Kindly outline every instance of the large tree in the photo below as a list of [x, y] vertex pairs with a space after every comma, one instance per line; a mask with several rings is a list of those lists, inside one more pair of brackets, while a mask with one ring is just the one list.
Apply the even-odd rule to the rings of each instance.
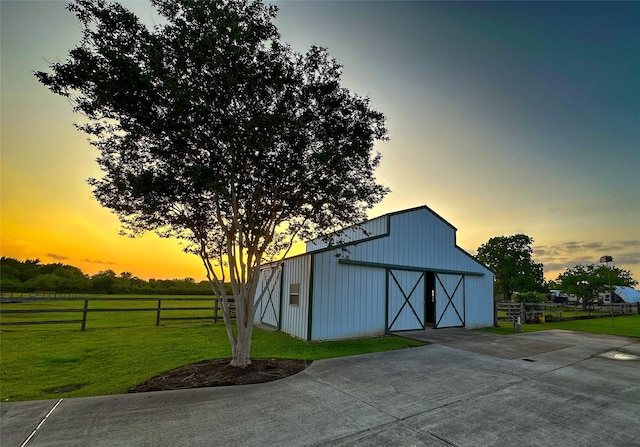
[[[200, 257], [214, 291], [223, 297], [224, 319], [232, 349], [232, 365], [243, 367], [250, 363], [251, 336], [256, 303], [254, 299], [262, 264], [285, 254], [296, 237], [321, 236], [337, 228], [364, 221], [367, 210], [382, 199], [388, 189], [377, 183], [373, 174], [381, 156], [373, 152], [374, 141], [387, 138], [383, 115], [370, 107], [369, 98], [356, 95], [340, 85], [341, 67], [323, 48], [313, 47], [301, 55], [282, 42], [273, 22], [278, 8], [258, 1], [151, 0], [166, 22], [149, 29], [132, 13], [116, 2], [77, 0], [67, 8], [76, 14], [83, 28], [83, 38], [65, 62], [52, 64], [50, 73], [37, 72], [36, 77], [52, 91], [71, 99], [75, 111], [86, 115], [86, 123], [77, 127], [88, 134], [100, 154], [98, 162], [105, 176], [90, 180], [97, 201], [117, 214], [125, 231], [133, 236], [148, 231], [187, 241], [187, 249]], [[235, 302], [237, 326], [233, 329], [229, 311], [231, 302]], [[227, 294], [223, 283], [230, 282], [232, 292]]]
[[639, 283], [632, 276], [631, 272], [614, 266], [599, 264], [593, 264], [585, 265], [579, 264], [572, 268], [568, 268], [558, 276], [557, 281], [560, 285], [561, 290], [569, 294], [574, 294], [583, 299], [583, 304], [585, 305], [597, 299], [599, 294], [608, 291], [610, 287], [619, 286], [634, 286]]
[[478, 248], [476, 258], [494, 272], [494, 291], [496, 295], [501, 295], [504, 300], [510, 300], [514, 292], [541, 291], [544, 283], [543, 270], [543, 265], [534, 261], [532, 257], [532, 251], [533, 238], [523, 234], [517, 234], [510, 236], [500, 236], [491, 238]]

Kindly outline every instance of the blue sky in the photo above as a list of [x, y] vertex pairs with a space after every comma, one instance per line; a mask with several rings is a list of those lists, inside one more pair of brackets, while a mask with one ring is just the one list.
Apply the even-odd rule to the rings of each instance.
[[[604, 254], [613, 256], [617, 266], [630, 270], [640, 278], [640, 2], [516, 2], [276, 1], [281, 11], [276, 21], [284, 41], [300, 52], [312, 45], [325, 46], [343, 66], [343, 83], [355, 93], [370, 96], [374, 107], [386, 114], [390, 140], [376, 145], [383, 157], [377, 178], [393, 190], [370, 216], [426, 204], [458, 228], [458, 244], [472, 253], [492, 236], [524, 233], [534, 238], [534, 259], [545, 264], [546, 277], [552, 279], [564, 268], [597, 261]], [[53, 95], [35, 81], [30, 71], [47, 69], [47, 61], [64, 60], [67, 50], [79, 40], [79, 28], [73, 15], [64, 10], [64, 2], [2, 2], [2, 255], [38, 257], [50, 263], [58, 258], [87, 270], [111, 268], [145, 277], [203, 277], [198, 262], [179, 251], [172, 242], [146, 236], [141, 240], [117, 238], [117, 219], [92, 201], [85, 178], [97, 175], [96, 154], [71, 124], [76, 121], [66, 100]], [[124, 2], [149, 23], [157, 22], [146, 1]], [[172, 255], [172, 270], [167, 271], [161, 261]]]

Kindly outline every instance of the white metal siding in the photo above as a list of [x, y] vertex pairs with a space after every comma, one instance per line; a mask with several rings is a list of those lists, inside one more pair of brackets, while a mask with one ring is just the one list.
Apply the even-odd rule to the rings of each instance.
[[466, 298], [465, 305], [465, 327], [469, 329], [491, 326], [494, 318], [493, 301], [493, 274], [491, 273], [483, 277], [471, 276], [465, 276], [465, 294]]
[[[310, 275], [311, 255], [303, 255], [285, 260], [282, 275], [282, 303], [281, 330], [294, 336], [303, 339], [307, 339], [308, 325]], [[290, 305], [290, 284], [300, 284], [299, 293], [299, 305]]]
[[334, 252], [315, 253], [313, 264], [314, 273], [313, 277], [314, 287], [313, 293], [312, 332], [312, 340], [325, 340], [371, 336], [384, 334], [385, 326], [385, 271], [381, 269], [364, 268], [357, 266], [339, 265]]
[[390, 221], [390, 236], [365, 242], [361, 244], [350, 246], [344, 257], [353, 260], [399, 265], [429, 269], [442, 270], [470, 271], [486, 274], [491, 272], [479, 264], [455, 245], [455, 230], [426, 209], [408, 213], [392, 215]]
[[[340, 243], [347, 243], [379, 236], [387, 233], [388, 229], [388, 220], [387, 216], [382, 216], [366, 222], [360, 226], [347, 228], [341, 231], [335, 236], [331, 242], [331, 245], [336, 245]], [[328, 247], [328, 243], [319, 238], [306, 243], [306, 251], [309, 252], [324, 249]]]

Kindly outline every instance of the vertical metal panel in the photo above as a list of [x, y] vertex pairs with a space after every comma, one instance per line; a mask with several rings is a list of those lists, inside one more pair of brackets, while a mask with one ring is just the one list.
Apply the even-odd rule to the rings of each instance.
[[[335, 245], [378, 237], [387, 233], [388, 231], [388, 220], [387, 216], [382, 216], [363, 223], [361, 226], [353, 227], [349, 227], [337, 233], [330, 243], [331, 245]], [[306, 251], [309, 252], [317, 250], [321, 250], [327, 248], [330, 244], [318, 238], [306, 243]]]
[[374, 269], [340, 265], [333, 251], [314, 254], [314, 267], [313, 280], [314, 284], [313, 299], [313, 318], [311, 332], [311, 339], [316, 340], [325, 340], [369, 336], [383, 334], [385, 329], [385, 271], [381, 269]]
[[479, 277], [469, 276], [465, 277], [465, 327], [470, 329], [491, 326], [493, 323], [493, 275], [491, 274], [484, 277]]
[[[282, 275], [282, 300], [281, 307], [282, 311], [281, 324], [281, 330], [294, 336], [303, 339], [307, 338], [309, 303], [309, 294], [311, 255], [304, 255], [285, 260]], [[299, 284], [299, 305], [291, 305], [289, 300], [290, 296], [290, 288], [291, 284]]]

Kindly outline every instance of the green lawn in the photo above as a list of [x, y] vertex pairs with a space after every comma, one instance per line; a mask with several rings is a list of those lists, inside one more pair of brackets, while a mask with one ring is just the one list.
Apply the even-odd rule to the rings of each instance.
[[[160, 313], [162, 318], [172, 318], [184, 316], [200, 316], [205, 320], [212, 321], [214, 302], [213, 297], [158, 296], [142, 298], [134, 295], [112, 295], [108, 296], [93, 296], [89, 299], [86, 325], [87, 329], [102, 328], [117, 328], [139, 326], [147, 327], [155, 325], [157, 312], [158, 300], [162, 300], [162, 309], [192, 307], [207, 308], [207, 310], [164, 310]], [[5, 302], [1, 304], [1, 311], [14, 310], [43, 310], [50, 309], [69, 310], [69, 312], [18, 314], [1, 313], [0, 317], [2, 322], [62, 320], [81, 320], [84, 300], [80, 299], [66, 299], [62, 298], [19, 303]], [[80, 329], [80, 323], [59, 325], [59, 328], [70, 329]], [[125, 312], [107, 311], [111, 309], [125, 309], [138, 310]], [[200, 301], [190, 301], [193, 297]], [[161, 324], [171, 324], [166, 321]], [[17, 326], [4, 326], [8, 328]], [[150, 309], [145, 311], [140, 309]]]
[[[81, 332], [79, 323], [69, 324], [29, 326], [3, 326], [0, 335], [0, 400], [11, 401], [87, 396], [122, 393], [156, 375], [184, 365], [208, 359], [230, 357], [230, 349], [223, 323], [211, 324], [211, 318], [206, 322], [193, 324], [182, 322], [168, 321], [156, 328], [154, 311], [139, 312], [89, 312], [87, 323], [87, 331]], [[279, 332], [268, 332], [256, 328], [254, 332], [252, 356], [256, 358], [286, 358], [312, 360], [397, 349], [422, 343], [396, 337], [385, 337], [318, 343], [307, 343]], [[523, 332], [553, 329], [575, 330], [640, 337], [640, 314], [631, 316], [523, 325]], [[2, 303], [1, 310], [24, 308], [82, 308], [83, 301], [56, 300], [47, 302], [18, 303]], [[49, 319], [79, 319], [81, 314], [0, 314], [1, 321]], [[158, 301], [91, 301], [90, 308], [154, 307]], [[177, 301], [163, 302], [163, 306], [208, 306], [207, 302], [183, 302]], [[505, 322], [501, 327], [486, 329], [491, 332], [513, 334], [512, 325]], [[176, 311], [162, 316], [192, 315], [200, 313], [211, 316], [212, 312], [195, 311], [185, 312]]]
[[[0, 397], [2, 401], [14, 401], [87, 396], [124, 393], [128, 389], [154, 376], [177, 367], [207, 359], [230, 357], [230, 349], [223, 323], [209, 324], [175, 324], [157, 327], [95, 328], [82, 332], [77, 329], [66, 329], [55, 326], [10, 327], [2, 330], [0, 348]], [[307, 343], [280, 332], [268, 332], [256, 328], [254, 332], [252, 356], [256, 358], [287, 358], [313, 360], [398, 349], [408, 346], [417, 346], [421, 343], [397, 337], [384, 337], [320, 343]]]
[[[561, 329], [625, 336], [640, 337], [640, 315], [619, 316], [614, 318], [605, 317], [579, 320], [571, 320], [559, 322], [548, 322], [537, 324], [522, 324], [522, 332], [531, 332], [555, 329]], [[513, 324], [502, 320], [499, 327], [482, 329], [484, 331], [502, 334], [513, 334]]]

